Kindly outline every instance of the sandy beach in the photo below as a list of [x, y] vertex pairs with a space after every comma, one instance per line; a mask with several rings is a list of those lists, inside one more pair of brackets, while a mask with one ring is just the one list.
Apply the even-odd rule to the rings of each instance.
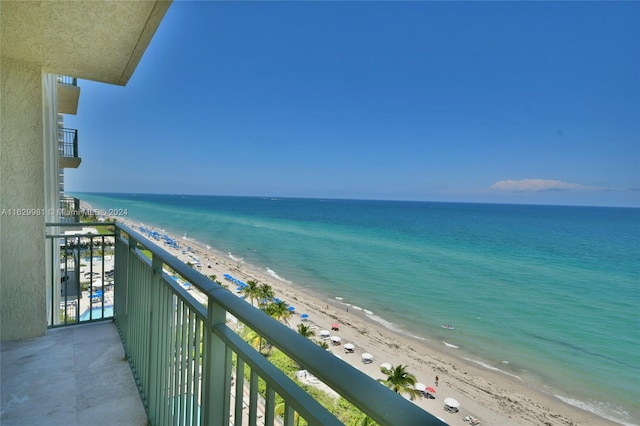
[[[201, 263], [200, 272], [207, 276], [214, 275], [236, 295], [235, 286], [222, 278], [226, 273], [244, 281], [253, 280], [271, 285], [277, 297], [294, 306], [296, 313], [289, 322], [289, 326], [295, 330], [303, 313], [308, 314], [307, 324], [315, 326], [316, 340], [320, 339], [319, 331], [324, 329], [331, 330], [331, 323], [338, 322], [340, 326], [339, 332], [331, 332], [341, 338], [341, 344], [337, 346], [330, 345], [331, 352], [375, 379], [383, 378], [380, 368], [380, 363], [401, 364], [407, 366], [407, 370], [415, 375], [418, 381], [436, 389], [435, 399], [419, 398], [414, 403], [452, 425], [468, 425], [464, 418], [468, 416], [478, 419], [482, 425], [610, 425], [618, 424], [567, 404], [540, 389], [533, 388], [517, 378], [476, 365], [457, 356], [454, 348], [433, 345], [426, 341], [393, 332], [367, 316], [367, 312], [361, 308], [347, 304], [335, 295], [329, 297], [312, 294], [290, 282], [275, 278], [266, 271], [249, 264], [231, 259], [229, 255], [199, 242], [169, 234], [181, 245], [180, 249], [173, 249], [159, 241], [153, 241], [184, 262], [192, 260], [195, 255]], [[453, 398], [460, 402], [459, 413], [450, 413], [444, 410], [444, 398]], [[361, 361], [363, 352], [373, 354], [373, 362], [366, 364]], [[343, 345], [347, 343], [352, 343], [355, 347], [354, 353], [346, 353]], [[136, 230], [140, 224], [118, 219]], [[181, 253], [189, 245], [192, 250], [186, 254]], [[435, 380], [437, 375], [439, 379], [437, 386]]]

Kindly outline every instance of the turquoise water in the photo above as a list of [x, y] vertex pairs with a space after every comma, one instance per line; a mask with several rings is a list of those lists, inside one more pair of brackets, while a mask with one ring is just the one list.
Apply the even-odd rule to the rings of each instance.
[[[118, 194], [78, 194], [81, 199], [101, 209], [127, 209], [129, 219], [192, 238], [243, 259], [325, 297], [339, 296], [374, 313], [373, 317], [391, 329], [440, 343], [444, 340], [457, 347], [461, 357], [517, 377], [558, 396], [568, 402], [624, 424], [640, 424], [640, 219], [640, 209], [410, 202]], [[446, 331], [439, 325], [453, 322], [456, 330]]]
[[[86, 321], [98, 319], [102, 319], [103, 311], [102, 307], [95, 307], [90, 310], [88, 308], [80, 317], [80, 321]], [[104, 307], [104, 318], [113, 318], [113, 308], [112, 304]]]

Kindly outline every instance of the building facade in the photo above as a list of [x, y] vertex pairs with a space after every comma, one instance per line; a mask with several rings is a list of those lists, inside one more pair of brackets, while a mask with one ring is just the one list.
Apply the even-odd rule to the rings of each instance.
[[47, 294], [47, 280], [51, 281], [48, 248], [45, 242], [45, 223], [59, 221], [63, 181], [62, 168], [79, 166], [76, 135], [76, 156], [68, 155], [60, 141], [69, 142], [62, 126], [61, 114], [74, 114], [77, 110], [80, 89], [60, 76], [126, 86], [170, 5], [170, 1], [143, 1], [134, 2], [0, 1], [0, 330], [0, 340], [22, 339], [45, 334], [47, 329], [47, 312], [55, 302], [55, 292]]

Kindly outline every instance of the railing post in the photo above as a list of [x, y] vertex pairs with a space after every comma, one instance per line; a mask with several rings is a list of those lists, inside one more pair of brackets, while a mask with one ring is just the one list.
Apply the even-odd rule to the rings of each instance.
[[136, 258], [136, 254], [135, 251], [137, 247], [137, 241], [132, 235], [128, 235], [128, 254], [127, 252], [128, 259], [127, 263], [128, 267], [126, 273], [126, 285], [122, 300], [124, 304], [121, 312], [126, 319], [125, 324], [126, 326], [124, 331], [128, 341], [126, 346], [125, 344], [126, 356], [130, 357], [131, 341], [131, 329], [129, 308], [131, 303], [130, 299], [132, 296], [132, 290], [131, 286], [135, 279], [135, 270], [134, 266]]
[[75, 158], [79, 158], [78, 147], [78, 130], [76, 129], [74, 133], [73, 148], [73, 155], [71, 155]]
[[226, 310], [216, 303], [213, 296], [209, 294], [208, 301], [205, 337], [205, 357], [204, 370], [203, 421], [204, 425], [224, 425], [229, 423], [229, 410], [231, 374], [231, 365], [227, 363], [225, 342], [217, 336], [214, 331], [216, 327], [224, 327], [226, 320]]
[[157, 424], [156, 414], [157, 406], [156, 390], [159, 385], [158, 377], [159, 365], [158, 357], [159, 353], [158, 338], [161, 331], [158, 314], [160, 311], [160, 292], [161, 286], [160, 279], [163, 268], [163, 261], [157, 256], [152, 254], [152, 269], [154, 277], [150, 291], [151, 303], [149, 315], [149, 322], [148, 351], [149, 355], [147, 397], [147, 411], [149, 419], [149, 424]]

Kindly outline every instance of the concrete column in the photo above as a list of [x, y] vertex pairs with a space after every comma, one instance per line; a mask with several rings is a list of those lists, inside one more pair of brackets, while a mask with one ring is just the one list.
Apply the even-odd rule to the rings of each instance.
[[[46, 312], [45, 245], [44, 216], [41, 211], [45, 209], [44, 188], [43, 97], [41, 68], [2, 56], [0, 64], [0, 283], [0, 340], [22, 339], [45, 334], [47, 329]], [[33, 212], [40, 208], [40, 214], [24, 215], [29, 209]]]
[[[52, 74], [44, 74], [42, 78], [43, 84], [43, 94], [42, 98], [43, 112], [44, 184], [45, 222], [55, 223], [61, 221], [59, 212], [60, 204], [59, 175], [58, 122], [58, 99], [57, 76]], [[52, 310], [60, 306], [61, 283], [60, 267], [60, 253], [57, 240], [53, 242], [53, 250], [51, 239], [46, 239], [45, 249], [46, 293], [47, 320], [52, 319], [53, 325], [60, 324], [60, 315], [52, 315]], [[60, 229], [56, 227], [48, 227], [44, 232], [55, 235], [60, 233]]]

